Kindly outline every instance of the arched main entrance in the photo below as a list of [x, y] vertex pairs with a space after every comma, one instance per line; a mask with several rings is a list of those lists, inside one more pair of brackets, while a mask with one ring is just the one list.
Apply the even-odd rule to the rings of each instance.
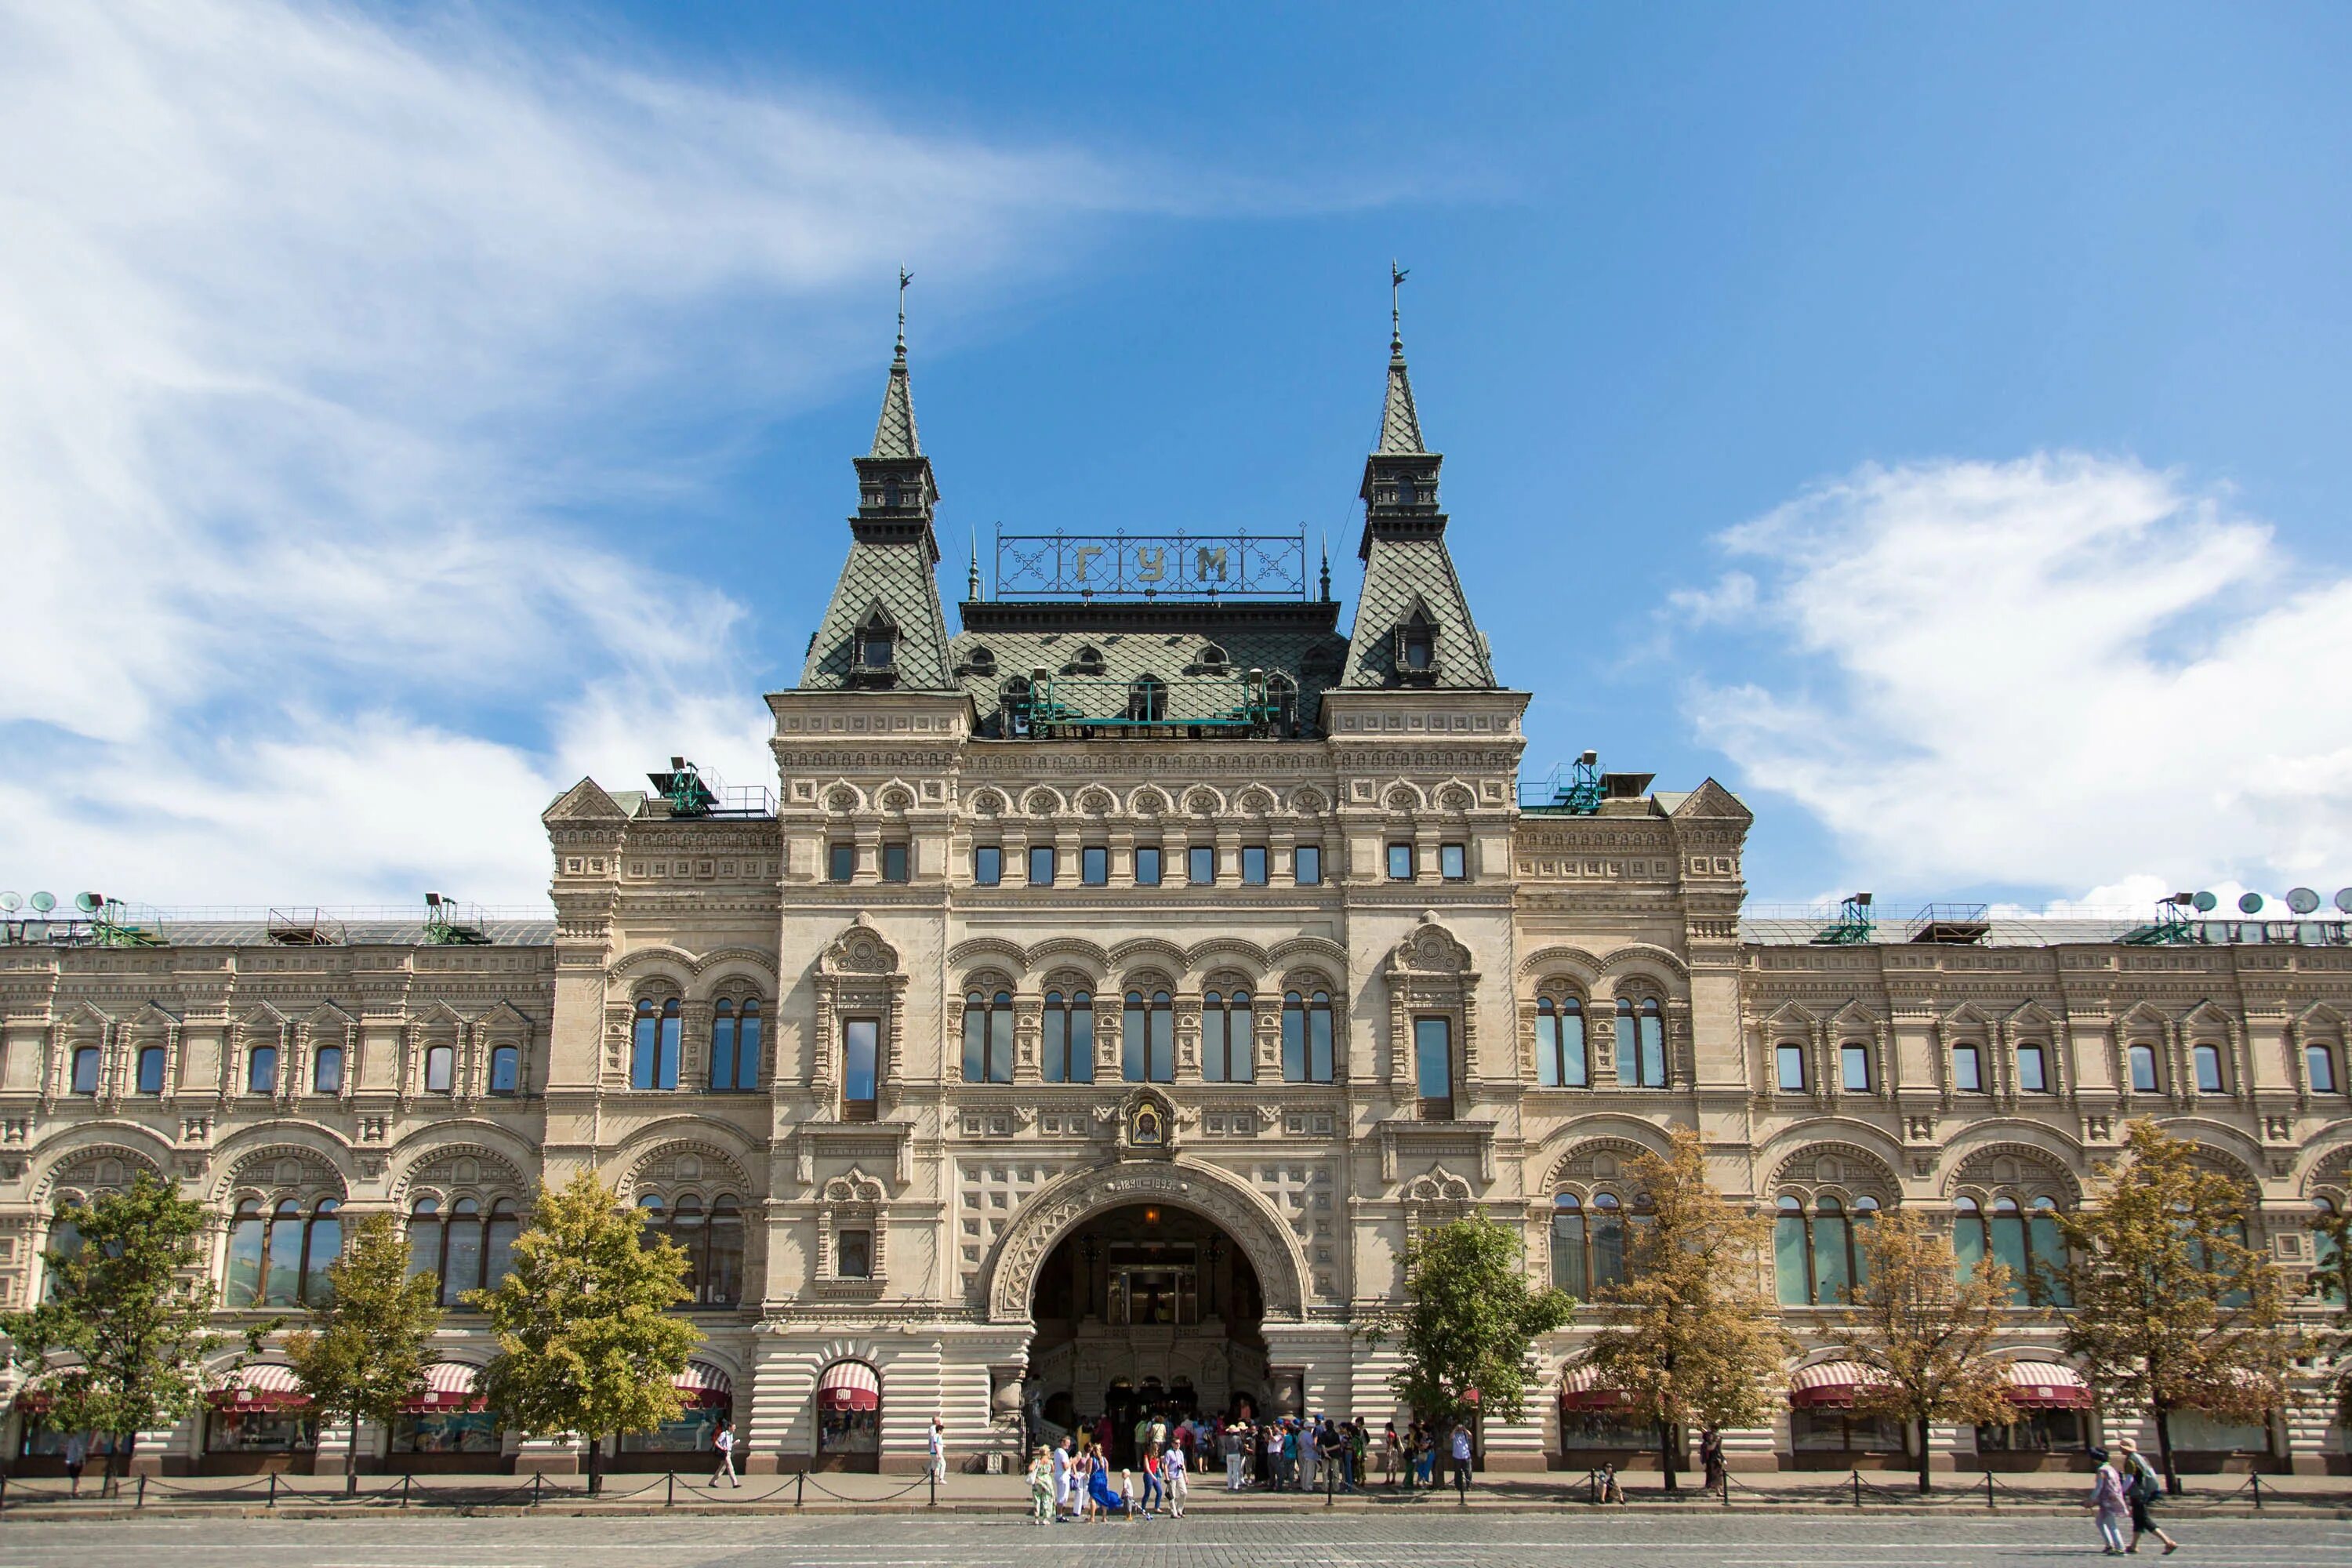
[[1222, 1419], [1263, 1411], [1268, 1379], [1265, 1342], [1260, 1331], [1266, 1309], [1260, 1281], [1246, 1252], [1213, 1218], [1172, 1203], [1141, 1202], [1095, 1212], [1061, 1236], [1034, 1278], [1027, 1385], [1042, 1419], [1066, 1428], [1109, 1419], [1113, 1463], [1135, 1463], [1131, 1431], [1139, 1418], [1157, 1413], [1171, 1422], [1194, 1414]]

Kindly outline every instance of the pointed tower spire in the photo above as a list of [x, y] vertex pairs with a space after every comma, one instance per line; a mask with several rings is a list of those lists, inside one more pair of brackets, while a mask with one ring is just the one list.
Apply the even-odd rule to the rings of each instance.
[[977, 602], [981, 599], [982, 581], [981, 567], [977, 552], [976, 530], [971, 532], [971, 551], [967, 582], [967, 602]]
[[1377, 451], [1385, 454], [1419, 454], [1424, 450], [1402, 342], [1401, 327], [1401, 287], [1411, 272], [1391, 264], [1392, 305], [1392, 332], [1386, 393]]

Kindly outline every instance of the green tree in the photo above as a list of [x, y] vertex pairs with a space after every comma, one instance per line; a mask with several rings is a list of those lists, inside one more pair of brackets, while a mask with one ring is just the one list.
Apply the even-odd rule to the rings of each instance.
[[1395, 1338], [1402, 1364], [1389, 1381], [1393, 1391], [1424, 1418], [1445, 1423], [1486, 1411], [1505, 1421], [1517, 1420], [1524, 1405], [1527, 1361], [1533, 1338], [1565, 1325], [1574, 1310], [1574, 1299], [1556, 1288], [1531, 1289], [1524, 1270], [1519, 1238], [1482, 1211], [1421, 1233], [1407, 1250], [1404, 1302], [1373, 1318], [1363, 1332], [1371, 1344]]
[[673, 1383], [702, 1336], [691, 1323], [668, 1310], [690, 1296], [683, 1281], [689, 1263], [684, 1252], [663, 1237], [647, 1244], [640, 1214], [618, 1207], [613, 1190], [584, 1171], [561, 1190], [541, 1186], [531, 1226], [514, 1242], [512, 1272], [493, 1289], [467, 1292], [466, 1303], [486, 1313], [499, 1350], [482, 1378], [488, 1405], [527, 1437], [577, 1433], [587, 1441], [589, 1489], [601, 1489], [600, 1445], [604, 1435], [644, 1430], [679, 1417], [682, 1404]]
[[312, 1411], [322, 1423], [338, 1417], [349, 1419], [352, 1429], [344, 1461], [347, 1494], [357, 1489], [358, 1426], [362, 1420], [389, 1426], [421, 1383], [430, 1339], [439, 1322], [436, 1279], [430, 1274], [409, 1275], [406, 1241], [394, 1216], [378, 1212], [362, 1219], [346, 1252], [328, 1268], [329, 1298], [310, 1310], [309, 1326], [288, 1336], [284, 1348], [289, 1364], [310, 1398]]
[[2168, 1489], [2179, 1492], [2169, 1425], [2173, 1412], [2194, 1408], [2224, 1418], [2257, 1423], [2283, 1405], [2287, 1363], [2309, 1347], [2286, 1321], [2284, 1284], [2277, 1271], [2246, 1237], [2247, 1197], [2230, 1178], [2193, 1163], [2194, 1146], [2142, 1120], [2131, 1126], [2124, 1160], [2102, 1173], [2106, 1178], [2097, 1207], [2058, 1217], [2071, 1256], [2060, 1272], [2074, 1306], [2064, 1317], [2063, 1348], [2080, 1363], [2104, 1406], [2138, 1407], [2153, 1414]]
[[[206, 1210], [163, 1182], [142, 1172], [128, 1190], [99, 1193], [88, 1205], [64, 1206], [55, 1217], [79, 1243], [43, 1253], [49, 1285], [47, 1299], [28, 1310], [0, 1314], [0, 1325], [20, 1359], [37, 1367], [58, 1362], [43, 1375], [52, 1401], [47, 1419], [60, 1429], [110, 1435], [116, 1439], [107, 1465], [106, 1485], [129, 1465], [139, 1431], [172, 1426], [195, 1409], [204, 1393], [205, 1357], [239, 1337], [215, 1331], [210, 1324], [216, 1291], [205, 1268]], [[275, 1322], [255, 1326], [241, 1336], [247, 1354], [254, 1352]]]
[[2336, 1309], [2336, 1329], [2320, 1348], [2335, 1377], [2331, 1389], [2337, 1425], [2352, 1426], [2352, 1214], [2331, 1207], [2313, 1223], [2316, 1258], [2310, 1283], [2310, 1291]]
[[1848, 1291], [1852, 1312], [1831, 1325], [1826, 1332], [1848, 1355], [1876, 1375], [1855, 1392], [1855, 1409], [1864, 1415], [1903, 1421], [1916, 1435], [1918, 1490], [1931, 1490], [1928, 1440], [1930, 1423], [2006, 1424], [2014, 1418], [2015, 1407], [2006, 1397], [2004, 1370], [1985, 1353], [2004, 1327], [2011, 1275], [2005, 1266], [1989, 1259], [1961, 1280], [1949, 1238], [1914, 1212], [1897, 1208], [1859, 1227], [1863, 1280]]
[[1641, 1195], [1629, 1224], [1624, 1282], [1596, 1290], [1601, 1325], [1586, 1353], [1601, 1384], [1619, 1391], [1635, 1417], [1656, 1427], [1665, 1488], [1676, 1490], [1681, 1432], [1760, 1425], [1769, 1420], [1777, 1403], [1785, 1359], [1792, 1348], [1766, 1284], [1771, 1218], [1726, 1199], [1707, 1182], [1702, 1142], [1696, 1131], [1678, 1129], [1666, 1155], [1645, 1152], [1628, 1162], [1627, 1173]]

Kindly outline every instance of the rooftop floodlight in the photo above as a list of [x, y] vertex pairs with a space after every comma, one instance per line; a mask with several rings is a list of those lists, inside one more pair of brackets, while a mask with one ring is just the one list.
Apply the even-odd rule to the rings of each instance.
[[1598, 753], [1596, 750], [1589, 749], [1581, 752], [1578, 760], [1580, 764], [1587, 767], [1597, 765]]
[[24, 900], [20, 894], [13, 890], [0, 891], [0, 912], [14, 912], [22, 908]]
[[2291, 911], [2299, 916], [2308, 916], [2319, 909], [2319, 898], [2315, 890], [2306, 887], [2295, 887], [2286, 894], [2286, 900]]
[[425, 900], [428, 908], [438, 908], [444, 901], [444, 895], [436, 891], [427, 891], [425, 896]]
[[2346, 887], [2338, 889], [2334, 896], [2333, 902], [2336, 909], [2342, 913], [2352, 914], [2352, 887]]
[[690, 765], [682, 756], [673, 755], [670, 760], [671, 769], [675, 772], [687, 770]]
[[2248, 892], [2242, 895], [2237, 901], [2237, 906], [2241, 913], [2252, 916], [2260, 913], [2265, 905], [2263, 896], [2255, 892]]
[[1865, 891], [1853, 894], [1852, 900], [1858, 907], [1866, 908], [1870, 907], [1874, 901], [1872, 893]]
[[2219, 900], [2217, 895], [2209, 890], [2200, 890], [2194, 894], [2191, 900], [2192, 906], [2199, 913], [2210, 913], [2218, 907]]
[[2174, 893], [2158, 901], [2163, 904], [2174, 907], [2185, 908], [2193, 904], [2195, 897], [2193, 892], [2183, 891]]
[[56, 908], [55, 895], [46, 890], [38, 890], [30, 895], [29, 901], [30, 907], [37, 913], [46, 915]]

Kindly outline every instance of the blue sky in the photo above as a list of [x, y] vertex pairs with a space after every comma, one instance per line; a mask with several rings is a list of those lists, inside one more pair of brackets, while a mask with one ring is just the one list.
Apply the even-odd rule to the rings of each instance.
[[167, 7], [0, 8], [0, 133], [39, 154], [1, 173], [0, 339], [19, 366], [0, 395], [0, 522], [19, 562], [0, 599], [25, 650], [0, 697], [0, 879], [186, 903], [407, 902], [426, 884], [520, 904], [544, 887], [535, 810], [582, 771], [618, 786], [676, 749], [757, 773], [761, 690], [789, 683], [832, 577], [888, 352], [894, 265], [910, 266], [917, 405], [940, 481], [952, 592], [968, 529], [1256, 527], [1328, 531], [1350, 593], [1357, 474], [1378, 413], [1391, 257], [1410, 266], [1405, 329], [1425, 431], [1444, 452], [1453, 544], [1505, 679], [1532, 690], [1530, 771], [1589, 747], [1677, 788], [1715, 773], [1758, 807], [1748, 881], [1762, 901], [1839, 892], [2130, 904], [2166, 886], [2352, 882], [2352, 578], [2344, 538], [2352, 16], [2323, 6], [1815, 7], [1148, 7], [311, 6], [194, 0]]

